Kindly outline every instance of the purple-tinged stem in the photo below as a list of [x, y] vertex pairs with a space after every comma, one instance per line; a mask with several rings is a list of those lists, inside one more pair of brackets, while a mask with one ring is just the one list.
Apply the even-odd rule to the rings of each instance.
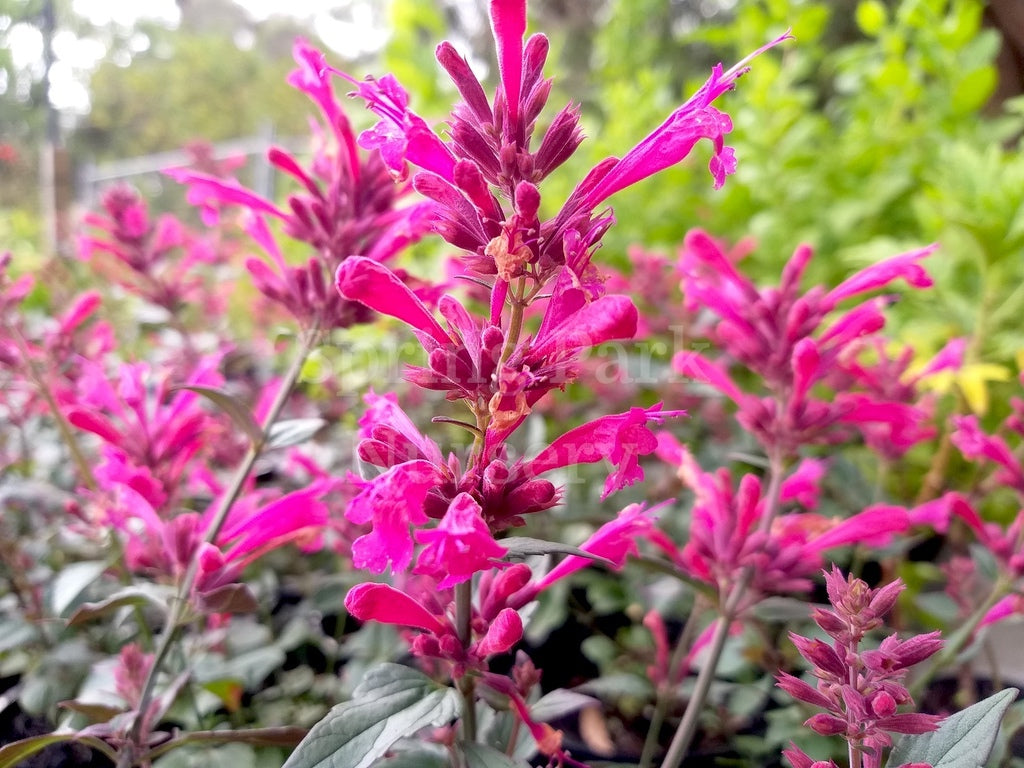
[[[731, 624], [735, 620], [754, 572], [752, 566], [747, 566], [727, 594], [721, 599], [719, 622], [711, 641], [707, 658], [698, 675], [693, 694], [660, 768], [678, 768], [689, 749], [696, 731], [700, 715], [718, 667]], [[783, 454], [778, 448], [772, 447], [769, 457], [769, 481], [765, 496], [766, 507], [758, 528], [759, 532], [767, 533], [778, 511], [780, 491], [784, 469]]]
[[[319, 328], [315, 325], [302, 333], [300, 349], [285, 375], [261, 426], [261, 438], [250, 445], [248, 452], [236, 471], [228, 489], [221, 497], [219, 505], [204, 536], [204, 543], [213, 543], [224, 524], [232, 506], [241, 492], [256, 461], [266, 446], [270, 429], [279, 417], [299, 378], [303, 366], [319, 335]], [[145, 715], [153, 699], [156, 682], [162, 666], [178, 635], [189, 604], [189, 596], [198, 572], [198, 557], [194, 555], [180, 583], [144, 686], [129, 738], [117, 764], [117, 768], [129, 768], [136, 763], [135, 747], [141, 743]]]

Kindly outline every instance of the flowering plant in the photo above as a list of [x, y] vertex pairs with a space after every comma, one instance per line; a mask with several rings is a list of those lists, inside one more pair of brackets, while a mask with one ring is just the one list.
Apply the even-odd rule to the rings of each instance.
[[[435, 51], [460, 96], [441, 134], [411, 108], [411, 97], [393, 76], [359, 78], [334, 68], [311, 44], [297, 41], [292, 83], [318, 111], [310, 160], [274, 147], [267, 158], [294, 188], [282, 204], [249, 190], [223, 165], [170, 169], [205, 224], [196, 232], [171, 216], [153, 217], [136, 191], [117, 186], [85, 220], [79, 255], [116, 286], [126, 309], [154, 319], [128, 338], [102, 315], [119, 311], [111, 297], [86, 292], [49, 323], [35, 324], [26, 303], [34, 282], [0, 267], [2, 407], [18, 431], [58, 434], [72, 461], [51, 469], [67, 490], [43, 519], [83, 555], [67, 568], [21, 544], [20, 516], [7, 516], [0, 557], [44, 665], [58, 661], [63, 632], [81, 634], [91, 677], [60, 699], [65, 728], [0, 747], [1, 768], [62, 740], [91, 748], [121, 768], [159, 764], [170, 751], [198, 744], [280, 748], [286, 768], [410, 765], [581, 766], [609, 756], [675, 768], [742, 722], [729, 697], [753, 679], [776, 677], [781, 693], [758, 687], [759, 705], [771, 713], [796, 709], [782, 694], [823, 710], [805, 721], [814, 735], [843, 737], [850, 767], [891, 765], [959, 768], [990, 749], [1013, 688], [960, 713], [899, 711], [955, 654], [976, 648], [985, 629], [1020, 611], [1020, 520], [993, 524], [979, 509], [994, 485], [1024, 493], [1024, 470], [1006, 440], [963, 413], [948, 420], [931, 381], [961, 371], [971, 350], [956, 338], [924, 364], [882, 334], [898, 280], [914, 291], [931, 288], [934, 244], [882, 259], [828, 288], [801, 286], [812, 249], [798, 246], [775, 287], [758, 287], [739, 263], [748, 254], [696, 229], [674, 258], [637, 251], [633, 273], [617, 274], [597, 256], [614, 220], [612, 197], [683, 161], [705, 138], [714, 188], [737, 171], [730, 117], [716, 106], [758, 55], [790, 38], [783, 33], [728, 70], [718, 65], [697, 92], [633, 148], [591, 167], [557, 206], [545, 183], [564, 170], [584, 139], [579, 106], [571, 102], [548, 118], [547, 37], [527, 34], [526, 0], [491, 0], [498, 83], [492, 96], [451, 42]], [[935, 626], [904, 641], [895, 634], [864, 650], [898, 603], [902, 583], [889, 577], [914, 541], [949, 539], [954, 550], [969, 531], [996, 564], [979, 612], [961, 611], [944, 647]], [[593, 608], [608, 578], [631, 586], [628, 625], [602, 660], [628, 671], [562, 687], [551, 683], [559, 664], [542, 663], [545, 613], [583, 592]], [[306, 375], [316, 351], [383, 318], [398, 320], [417, 338], [419, 364], [405, 366], [405, 386], [379, 381], [355, 398], [331, 372], [315, 383]], [[627, 363], [601, 384], [608, 399], [570, 421], [557, 418], [561, 391], [597, 382], [598, 353], [635, 338], [673, 332], [685, 328], [658, 381], [630, 381]], [[996, 471], [970, 489], [886, 495], [881, 488], [914, 452], [940, 441]], [[282, 696], [312, 651], [323, 655], [327, 681], [310, 709], [238, 728], [247, 702]], [[456, 251], [444, 280], [417, 279], [400, 267], [404, 248], [434, 233]], [[835, 477], [857, 449], [880, 465], [878, 489], [837, 510]], [[613, 743], [603, 708], [639, 677], [631, 743]], [[257, 312], [255, 338], [236, 338], [223, 276], [236, 274]], [[976, 563], [958, 553], [947, 558], [947, 593], [958, 609], [972, 603]], [[797, 768], [825, 766], [790, 728], [785, 739], [761, 740]], [[337, 86], [352, 88], [379, 121], [358, 134], [338, 99]], [[812, 686], [770, 638], [784, 625], [818, 682]], [[31, 475], [43, 461], [25, 440], [19, 454], [2, 444], [9, 470]], [[866, 552], [888, 582], [876, 588], [835, 565], [859, 566]], [[808, 608], [821, 572], [831, 608]], [[587, 657], [603, 656], [597, 629], [581, 644]], [[1021, 434], [1022, 410], [1016, 402], [1003, 431]], [[966, 732], [976, 753], [959, 757], [950, 746]], [[587, 508], [587, 531], [566, 531], [580, 507]], [[679, 278], [679, 295], [643, 270]], [[830, 641], [799, 633], [809, 616]], [[931, 658], [933, 666], [914, 681], [910, 668]], [[275, 363], [282, 346], [296, 347], [286, 366]], [[48, 594], [37, 571], [57, 574]], [[266, 625], [256, 618], [277, 596]]]

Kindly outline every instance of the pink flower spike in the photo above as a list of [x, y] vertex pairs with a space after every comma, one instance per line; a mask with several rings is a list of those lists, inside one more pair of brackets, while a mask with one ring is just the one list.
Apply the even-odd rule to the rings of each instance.
[[346, 610], [354, 617], [362, 621], [375, 621], [386, 624], [418, 628], [439, 636], [449, 633], [449, 628], [413, 598], [397, 589], [383, 583], [363, 583], [357, 585], [350, 590], [344, 601]]
[[826, 305], [835, 306], [846, 298], [885, 286], [897, 279], [902, 278], [913, 287], [920, 288], [932, 287], [933, 282], [928, 274], [918, 262], [930, 255], [939, 247], [937, 243], [925, 247], [889, 258], [866, 268], [852, 276], [828, 293], [824, 300]]
[[430, 336], [440, 344], [444, 345], [452, 343], [450, 337], [411, 289], [386, 267], [365, 257], [353, 256], [344, 260], [338, 269], [336, 277], [337, 288], [344, 298], [360, 302], [376, 311], [403, 321], [415, 329]]
[[479, 571], [502, 565], [499, 560], [508, 552], [495, 541], [482, 517], [480, 505], [467, 493], [460, 493], [450, 504], [446, 513], [436, 528], [417, 531], [415, 535], [417, 542], [427, 545], [421, 553], [414, 569], [414, 573], [431, 575], [439, 579], [438, 589], [448, 589], [467, 580]]
[[525, 0], [490, 0], [490, 18], [497, 51], [501, 81], [507, 110], [507, 126], [512, 127], [517, 126], [522, 83], [523, 43], [527, 22]]
[[651, 133], [612, 167], [586, 196], [584, 205], [592, 210], [612, 195], [683, 160], [701, 138], [707, 138], [713, 142], [715, 149], [710, 165], [717, 189], [723, 185], [727, 175], [735, 171], [735, 159], [731, 148], [724, 146], [724, 136], [732, 130], [732, 123], [728, 116], [711, 106], [712, 102], [734, 86], [736, 79], [746, 71], [746, 64], [755, 56], [791, 37], [788, 32], [757, 50], [727, 72], [723, 73], [721, 64], [715, 66], [709, 79], [688, 101], [672, 113], [661, 126]]

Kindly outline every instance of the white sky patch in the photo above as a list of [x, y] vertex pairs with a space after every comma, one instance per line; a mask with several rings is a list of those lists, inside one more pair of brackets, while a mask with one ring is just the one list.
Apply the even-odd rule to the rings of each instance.
[[[328, 47], [346, 56], [356, 57], [379, 50], [387, 42], [388, 32], [375, 17], [373, 4], [383, 0], [287, 0], [234, 0], [258, 22], [275, 15], [285, 15], [311, 21], [314, 29]], [[54, 39], [54, 51], [58, 61], [51, 73], [51, 100], [57, 109], [83, 115], [89, 108], [88, 91], [81, 81], [81, 72], [93, 69], [106, 53], [100, 41], [76, 38], [70, 32], [58, 32]], [[154, 20], [174, 29], [181, 21], [176, 0], [72, 0], [72, 10], [79, 17], [97, 27], [115, 24], [129, 30], [141, 19]], [[16, 69], [31, 68], [41, 73], [43, 65], [43, 44], [41, 32], [31, 24], [16, 24], [6, 33]], [[340, 4], [346, 8], [348, 19], [339, 19], [330, 12], [338, 10]], [[144, 44], [132, 48], [142, 50], [148, 46]], [[245, 39], [236, 42], [245, 48]]]
[[141, 18], [155, 19], [172, 25], [177, 24], [180, 19], [180, 14], [175, 0], [115, 0], [73, 0], [72, 8], [76, 15], [80, 16], [97, 26], [103, 26], [113, 23], [126, 27], [131, 27]]

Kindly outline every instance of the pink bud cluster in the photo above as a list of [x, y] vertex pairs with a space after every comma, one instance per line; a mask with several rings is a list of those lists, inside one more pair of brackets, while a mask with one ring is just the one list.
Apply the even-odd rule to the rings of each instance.
[[[841, 735], [848, 741], [852, 755], [867, 768], [881, 768], [883, 750], [892, 744], [891, 733], [918, 734], [935, 730], [942, 717], [924, 714], [897, 712], [899, 706], [914, 703], [904, 683], [908, 669], [935, 654], [943, 646], [938, 631], [901, 640], [894, 634], [885, 638], [875, 650], [862, 650], [859, 645], [870, 632], [882, 626], [884, 617], [892, 608], [904, 586], [899, 580], [875, 590], [853, 576], [845, 577], [835, 565], [824, 574], [832, 610], [818, 608], [813, 611], [814, 622], [832, 639], [831, 643], [791, 633], [791, 637], [801, 655], [812, 665], [812, 673], [818, 680], [816, 687], [783, 671], [777, 676], [778, 686], [794, 697], [826, 711], [810, 717], [805, 724], [817, 733], [828, 736]], [[808, 768], [832, 763], [816, 763], [794, 744], [784, 754], [794, 768]]]

